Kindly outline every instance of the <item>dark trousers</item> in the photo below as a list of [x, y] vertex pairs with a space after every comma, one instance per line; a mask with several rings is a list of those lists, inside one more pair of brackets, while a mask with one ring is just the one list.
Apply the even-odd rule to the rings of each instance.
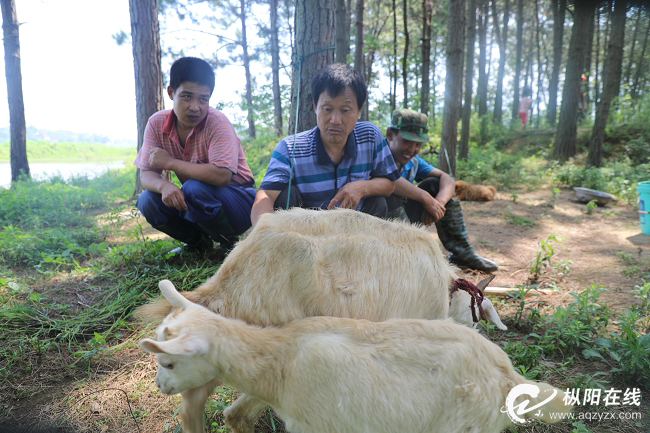
[[[402, 207], [408, 220], [413, 223], [422, 223], [422, 214], [424, 210], [423, 204], [419, 201], [396, 195], [392, 195], [387, 198], [388, 214], [388, 218], [399, 218], [402, 213]], [[417, 185], [418, 187], [428, 192], [431, 196], [435, 198], [439, 191], [440, 187], [440, 179], [436, 177], [431, 177], [425, 179]]]
[[[363, 204], [360, 210], [362, 212], [385, 219], [388, 213], [387, 198], [382, 196], [368, 196], [363, 198]], [[306, 208], [302, 200], [302, 198], [298, 190], [295, 186], [292, 186], [289, 194], [288, 191], [288, 186], [281, 191], [274, 204], [274, 210], [287, 209], [287, 197], [290, 193], [288, 208], [297, 207]]]
[[211, 185], [197, 180], [188, 180], [181, 187], [188, 210], [180, 211], [172, 207], [167, 207], [162, 201], [161, 194], [156, 193], [146, 190], [139, 197], [136, 206], [154, 228], [167, 225], [172, 220], [180, 220], [200, 232], [204, 231], [197, 224], [213, 220], [222, 209], [228, 221], [237, 235], [244, 233], [251, 225], [250, 214], [256, 193], [255, 188], [247, 188], [239, 186], [229, 185], [224, 187]]

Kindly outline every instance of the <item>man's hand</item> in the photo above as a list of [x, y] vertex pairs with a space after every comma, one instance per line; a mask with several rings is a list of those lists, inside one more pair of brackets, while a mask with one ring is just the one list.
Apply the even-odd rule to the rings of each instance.
[[428, 198], [423, 203], [424, 207], [424, 211], [422, 217], [422, 222], [427, 226], [438, 221], [443, 218], [446, 211], [446, 209], [444, 205], [434, 198], [427, 194]]
[[363, 181], [356, 181], [354, 182], [350, 182], [346, 184], [341, 188], [330, 202], [327, 209], [331, 209], [335, 207], [337, 203], [341, 203], [339, 207], [341, 208], [356, 209], [361, 199], [365, 196], [364, 183]]
[[[183, 193], [180, 188], [175, 185], [171, 183], [166, 183], [163, 187], [161, 191], [162, 201], [167, 207], [171, 207], [175, 208], [180, 211], [183, 211], [188, 209], [186, 202], [185, 202]], [[163, 150], [162, 152], [168, 153]]]
[[153, 148], [150, 152], [148, 161], [150, 166], [157, 169], [169, 169], [168, 164], [173, 159], [165, 149], [159, 148]]

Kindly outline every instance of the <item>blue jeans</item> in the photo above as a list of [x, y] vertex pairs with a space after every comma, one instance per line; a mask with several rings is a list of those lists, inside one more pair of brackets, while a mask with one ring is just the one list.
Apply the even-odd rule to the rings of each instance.
[[251, 225], [250, 214], [256, 193], [255, 188], [230, 185], [224, 187], [211, 185], [197, 180], [190, 179], [183, 184], [181, 188], [188, 208], [186, 211], [180, 211], [175, 208], [166, 206], [162, 201], [161, 194], [156, 193], [146, 190], [142, 193], [137, 201], [136, 206], [154, 228], [168, 224], [171, 220], [180, 219], [185, 221], [190, 226], [199, 231], [203, 231], [197, 223], [206, 222], [215, 218], [222, 208], [228, 221], [237, 235], [244, 233]]

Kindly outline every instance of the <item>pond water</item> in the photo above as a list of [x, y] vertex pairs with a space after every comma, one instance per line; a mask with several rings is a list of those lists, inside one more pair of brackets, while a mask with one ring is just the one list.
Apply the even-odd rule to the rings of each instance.
[[[126, 167], [124, 161], [108, 161], [104, 162], [90, 162], [68, 163], [55, 162], [49, 163], [29, 163], [30, 171], [33, 179], [40, 180], [56, 175], [60, 175], [67, 180], [74, 176], [86, 175], [90, 178], [96, 177], [111, 169], [117, 169]], [[11, 182], [11, 166], [9, 162], [0, 162], [0, 188], [5, 187], [9, 187]]]

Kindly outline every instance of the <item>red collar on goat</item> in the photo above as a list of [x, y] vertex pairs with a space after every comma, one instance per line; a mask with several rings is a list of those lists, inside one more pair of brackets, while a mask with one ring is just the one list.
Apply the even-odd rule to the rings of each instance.
[[475, 323], [480, 322], [476, 315], [475, 305], [478, 305], [479, 312], [482, 320], [488, 322], [482, 307], [484, 296], [481, 290], [475, 285], [469, 281], [462, 279], [458, 279], [453, 281], [452, 285], [449, 292], [450, 300], [451, 305], [451, 297], [453, 293], [459, 290], [466, 291], [471, 297], [471, 309], [473, 322]]

